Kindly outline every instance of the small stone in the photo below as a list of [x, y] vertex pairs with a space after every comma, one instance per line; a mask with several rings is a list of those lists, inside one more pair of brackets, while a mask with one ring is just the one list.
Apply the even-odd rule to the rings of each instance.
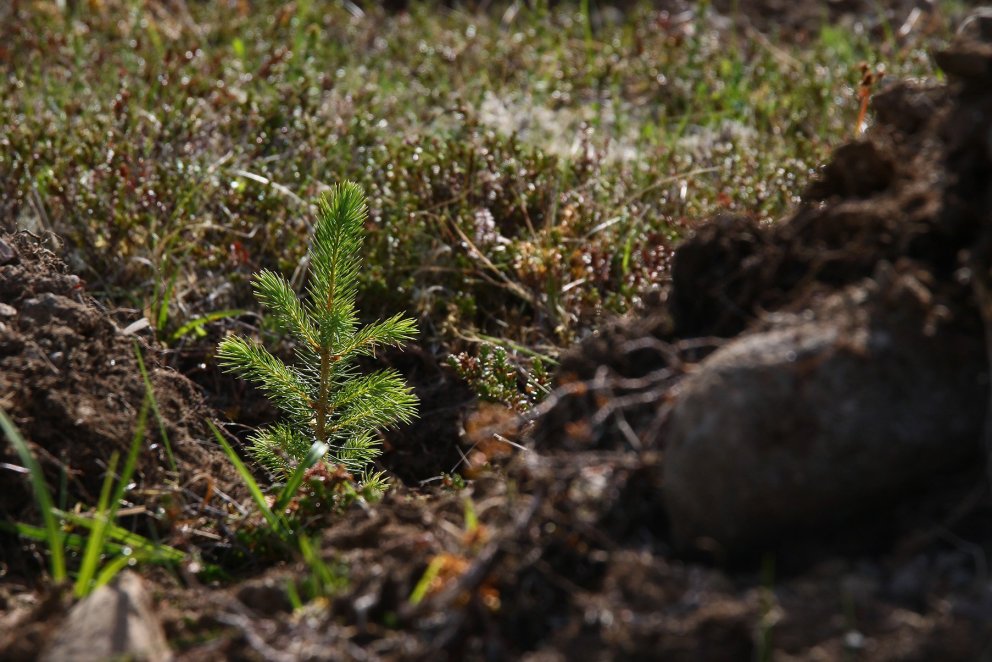
[[111, 584], [99, 588], [72, 608], [51, 645], [40, 658], [44, 662], [70, 660], [85, 662], [115, 659], [141, 660], [145, 662], [165, 662], [172, 659], [161, 625], [155, 615], [150, 599], [139, 576], [126, 570]]
[[866, 640], [864, 635], [858, 631], [854, 630], [850, 630], [844, 634], [844, 647], [850, 651], [859, 651], [865, 647]]
[[18, 312], [16, 308], [8, 304], [4, 303], [0, 303], [0, 317], [12, 317], [16, 316]]
[[7, 243], [0, 239], [0, 266], [7, 265], [17, 260], [17, 251]]

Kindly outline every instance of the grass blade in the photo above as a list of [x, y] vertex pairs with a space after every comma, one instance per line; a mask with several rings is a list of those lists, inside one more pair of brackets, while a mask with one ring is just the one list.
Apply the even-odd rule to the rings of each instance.
[[0, 426], [14, 447], [24, 465], [28, 468], [36, 502], [42, 516], [49, 549], [52, 576], [55, 583], [60, 583], [66, 579], [66, 570], [64, 548], [64, 534], [55, 518], [52, 498], [45, 483], [42, 470], [19, 431], [4, 411], [0, 408]]
[[[141, 559], [157, 563], [175, 563], [183, 561], [186, 557], [185, 553], [169, 546], [154, 542], [145, 537], [112, 523], [108, 523], [106, 527], [106, 534], [109, 540], [105, 544], [106, 551], [115, 553], [121, 551], [126, 547], [130, 548], [135, 556]], [[92, 531], [96, 525], [94, 518], [70, 512], [66, 512], [56, 509], [55, 514], [74, 525]], [[74, 549], [83, 549], [82, 537], [70, 533], [67, 538], [67, 547]], [[18, 532], [27, 537], [36, 538], [29, 525], [17, 524]], [[26, 527], [24, 531], [20, 531], [20, 527]]]
[[433, 581], [437, 578], [443, 565], [444, 561], [443, 557], [437, 556], [431, 561], [411, 593], [408, 599], [411, 605], [416, 605], [423, 601], [427, 594]]
[[303, 480], [306, 472], [324, 457], [328, 450], [328, 445], [322, 442], [318, 441], [313, 443], [306, 456], [297, 466], [287, 482], [281, 491], [273, 507], [276, 512], [281, 512], [295, 494]]
[[103, 586], [110, 582], [118, 573], [129, 565], [134, 560], [134, 556], [122, 555], [116, 557], [105, 566], [101, 570], [97, 575], [89, 591], [94, 590]]
[[310, 576], [303, 586], [310, 588], [308, 598], [325, 597], [332, 595], [337, 589], [345, 584], [346, 579], [321, 557], [319, 550], [319, 545], [315, 545], [307, 536], [303, 535], [298, 538], [298, 547], [303, 559], [310, 571]]
[[154, 393], [146, 379], [146, 395], [139, 414], [135, 430], [125, 463], [111, 503], [112, 512], [111, 517], [112, 521], [120, 506], [136, 467], [138, 454], [141, 449], [147, 426], [147, 420], [149, 407], [155, 407]]
[[168, 321], [169, 307], [176, 281], [178, 276], [178, 272], [169, 279], [162, 297], [158, 303], [158, 308], [156, 316], [156, 332], [159, 333], [163, 332]]
[[301, 598], [294, 579], [288, 579], [286, 589], [288, 598], [294, 611], [300, 610], [303, 606]]
[[157, 421], [171, 470], [174, 474], [178, 473], [178, 467], [171, 446], [166, 429], [165, 424], [154, 395], [154, 389], [144, 363], [142, 355], [137, 340], [134, 343], [134, 350], [140, 371], [146, 387], [146, 397], [151, 398], [151, 406]]
[[74, 595], [78, 598], [82, 598], [90, 593], [92, 582], [104, 552], [104, 544], [106, 540], [106, 530], [111, 512], [110, 501], [119, 454], [115, 451], [111, 457], [101, 489], [92, 529], [86, 546], [74, 588]]
[[208, 424], [224, 451], [247, 486], [251, 495], [268, 523], [273, 529], [282, 533], [286, 531], [283, 520], [275, 514], [269, 506], [262, 491], [249, 470], [212, 421], [208, 421]]
[[193, 319], [180, 326], [169, 338], [170, 343], [174, 343], [190, 333], [194, 333], [199, 337], [206, 335], [202, 327], [210, 323], [224, 319], [231, 318], [244, 314], [245, 310], [235, 309], [229, 309], [225, 310], [215, 311]]
[[[36, 526], [20, 522], [14, 522], [0, 521], [0, 531], [4, 531], [27, 539], [39, 542], [47, 542], [49, 538], [47, 530], [43, 527]], [[77, 534], [67, 533], [63, 533], [62, 541], [63, 545], [63, 549], [82, 550], [85, 546], [85, 539]]]
[[[149, 385], [146, 380], [146, 393], [124, 467], [115, 488], [114, 475], [119, 457], [116, 451], [112, 456], [101, 491], [92, 528], [75, 586], [74, 592], [77, 597], [85, 597], [94, 589], [106, 583], [134, 557], [122, 556], [112, 561], [97, 574], [97, 569], [104, 554], [108, 552], [107, 545], [109, 533], [134, 471], [145, 434], [149, 407], [155, 399]], [[123, 558], [123, 565], [119, 563]]]

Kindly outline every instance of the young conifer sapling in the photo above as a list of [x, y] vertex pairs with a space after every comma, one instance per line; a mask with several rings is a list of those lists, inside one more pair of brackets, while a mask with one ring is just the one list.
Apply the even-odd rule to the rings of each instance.
[[286, 415], [285, 421], [260, 429], [250, 437], [250, 454], [272, 470], [288, 474], [317, 441], [329, 446], [325, 461], [342, 464], [372, 486], [381, 482], [381, 475], [368, 473], [369, 464], [379, 455], [377, 429], [408, 421], [415, 415], [417, 399], [396, 370], [382, 370], [368, 374], [359, 373], [355, 362], [359, 357], [373, 355], [378, 347], [403, 345], [417, 333], [415, 322], [400, 315], [360, 328], [355, 305], [367, 211], [363, 192], [358, 185], [347, 181], [333, 188], [329, 196], [321, 198], [313, 239], [309, 252], [309, 277], [305, 297], [301, 300], [284, 277], [266, 269], [253, 276], [255, 294], [280, 328], [296, 340], [295, 361], [288, 366], [254, 340], [235, 336], [226, 337], [217, 347], [221, 367], [257, 384]]

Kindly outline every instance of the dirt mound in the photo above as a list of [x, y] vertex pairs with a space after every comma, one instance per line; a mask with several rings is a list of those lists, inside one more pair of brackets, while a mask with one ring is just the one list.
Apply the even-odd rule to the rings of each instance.
[[[704, 620], [709, 606], [728, 600], [720, 632], [760, 629], [774, 615], [776, 656], [830, 659], [859, 651], [873, 659], [924, 659], [935, 654], [966, 660], [988, 647], [992, 634], [984, 622], [992, 597], [978, 576], [958, 565], [949, 582], [943, 564], [966, 547], [986, 560], [992, 541], [984, 524], [992, 514], [982, 442], [989, 401], [987, 325], [992, 318], [992, 272], [992, 56], [992, 20], [977, 18], [966, 35], [936, 58], [950, 78], [948, 86], [898, 82], [872, 98], [875, 123], [866, 135], [837, 150], [790, 219], [764, 228], [743, 217], [723, 217], [703, 226], [675, 252], [671, 288], [663, 306], [644, 318], [620, 322], [563, 357], [555, 393], [533, 436], [537, 453], [565, 464], [573, 454], [600, 471], [585, 482], [606, 481], [605, 494], [621, 494], [626, 482], [613, 480], [620, 458], [639, 457], [658, 468], [635, 504], [646, 515], [635, 537], [606, 535], [611, 549], [603, 576], [632, 548], [649, 555], [653, 569], [675, 549], [696, 550], [723, 562], [748, 562], [767, 550], [784, 563], [785, 573], [765, 607], [753, 575], [737, 573], [738, 587], [721, 586], [685, 612]], [[837, 587], [857, 604], [857, 625], [813, 610], [811, 603], [827, 603], [826, 585]], [[615, 647], [614, 626], [592, 625], [582, 646], [602, 645], [614, 653], [644, 650], [644, 640], [630, 649]], [[645, 628], [667, 642], [673, 637], [660, 618]], [[683, 632], [698, 644], [705, 627], [696, 621]], [[564, 518], [576, 527], [583, 507], [573, 502]], [[639, 574], [639, 595], [652, 595], [652, 583]], [[955, 606], [948, 620], [935, 604], [942, 599]], [[914, 626], [900, 618], [907, 607], [920, 619]], [[583, 530], [587, 543], [605, 519]], [[666, 601], [648, 597], [660, 615]], [[749, 638], [755, 648], [774, 644]], [[629, 610], [634, 597], [618, 600]]]
[[[974, 137], [987, 134], [992, 113], [992, 96], [987, 94], [986, 43], [966, 41], [937, 56], [954, 81], [949, 87], [905, 82], [890, 87], [872, 98], [875, 123], [866, 136], [838, 149], [805, 194], [801, 207], [789, 220], [764, 228], [745, 217], [721, 217], [703, 225], [677, 249], [672, 265], [672, 283], [663, 306], [644, 318], [619, 322], [564, 357], [559, 382], [591, 381], [597, 373], [636, 379], [660, 370], [687, 371], [690, 365], [740, 334], [774, 327], [776, 314], [809, 314], [824, 297], [893, 269], [915, 273], [931, 294], [932, 321], [951, 331], [982, 339], [983, 325], [975, 299], [969, 259], [989, 225], [988, 189], [991, 147]], [[544, 422], [552, 428], [538, 437], [561, 441], [562, 411], [556, 411]], [[577, 411], [570, 421], [582, 420]], [[584, 399], [583, 411], [592, 403]]]
[[[133, 437], [146, 389], [136, 358], [134, 338], [125, 334], [85, 292], [84, 285], [55, 256], [26, 234], [0, 235], [0, 406], [13, 420], [34, 451], [59, 499], [70, 508], [78, 502], [89, 508], [95, 505], [110, 456], [115, 450], [125, 456]], [[145, 451], [140, 454], [132, 495], [150, 508], [158, 499], [152, 493], [167, 494], [177, 506], [211, 488], [229, 492], [241, 489], [231, 482], [230, 467], [205, 424], [209, 415], [195, 386], [176, 372], [162, 368], [156, 351], [140, 344], [167, 437], [167, 445], [154, 417], [149, 415]], [[0, 517], [38, 522], [26, 478], [8, 475], [0, 499]], [[0, 445], [0, 461], [14, 467], [21, 465], [7, 441]], [[176, 472], [168, 453], [174, 455]]]
[[[987, 192], [992, 170], [992, 147], [974, 137], [990, 134], [990, 45], [980, 41], [963, 41], [937, 58], [955, 82], [947, 89], [901, 83], [874, 98], [877, 124], [865, 138], [841, 147], [806, 194], [804, 205], [791, 220], [766, 230], [735, 218], [705, 228], [675, 255], [669, 312], [674, 336], [716, 335], [729, 340], [680, 387], [679, 401], [671, 410], [671, 427], [657, 440], [668, 449], [665, 472], [668, 505], [683, 545], [704, 539], [731, 546], [803, 523], [883, 505], [882, 494], [918, 499], [930, 493], [926, 476], [949, 466], [967, 468], [982, 463], [982, 430], [988, 407], [988, 362], [981, 311], [975, 296], [985, 276], [975, 263], [986, 255], [992, 209]], [[855, 327], [843, 320], [860, 315], [865, 320]], [[904, 307], [908, 291], [916, 303]], [[825, 314], [823, 300], [835, 298]]]

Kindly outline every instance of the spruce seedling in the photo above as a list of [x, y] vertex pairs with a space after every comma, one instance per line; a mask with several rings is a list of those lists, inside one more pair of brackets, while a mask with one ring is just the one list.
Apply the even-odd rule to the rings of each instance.
[[329, 196], [322, 198], [309, 253], [309, 280], [304, 300], [298, 298], [287, 279], [266, 269], [252, 277], [256, 297], [272, 314], [277, 325], [296, 340], [296, 362], [288, 366], [255, 341], [231, 335], [218, 346], [218, 357], [223, 368], [257, 384], [287, 416], [285, 421], [259, 430], [250, 437], [250, 453], [265, 466], [288, 477], [315, 444], [327, 444], [326, 461], [343, 464], [351, 471], [361, 474], [367, 484], [381, 483], [381, 475], [369, 475], [368, 466], [379, 454], [376, 429], [411, 420], [418, 400], [396, 370], [383, 370], [361, 375], [354, 364], [359, 357], [373, 355], [378, 347], [403, 345], [416, 334], [415, 322], [400, 315], [359, 328], [356, 306], [361, 247], [367, 213], [363, 190], [349, 181], [333, 188]]

